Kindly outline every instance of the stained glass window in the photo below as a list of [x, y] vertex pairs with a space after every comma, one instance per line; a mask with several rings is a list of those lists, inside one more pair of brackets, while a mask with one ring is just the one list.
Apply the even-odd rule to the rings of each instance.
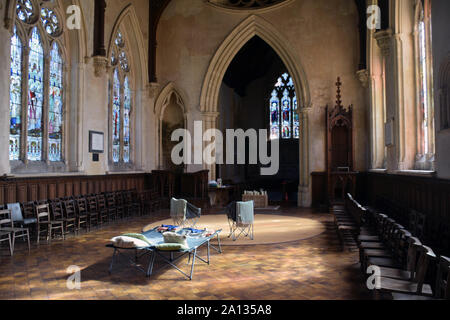
[[44, 84], [44, 53], [40, 35], [37, 27], [33, 27], [32, 34], [29, 44], [30, 54], [29, 52], [28, 75], [28, 92], [27, 133], [27, 158], [31, 161], [40, 161], [42, 157], [43, 131], [42, 124], [42, 119]]
[[14, 34], [11, 39], [11, 47], [10, 86], [10, 130], [9, 153], [9, 160], [19, 160], [20, 154], [21, 126], [22, 100], [22, 43], [17, 34], [17, 28], [14, 26]]
[[129, 163], [130, 159], [130, 122], [131, 100], [131, 92], [130, 90], [128, 77], [126, 77], [124, 83], [124, 113], [123, 117], [124, 119], [124, 139], [123, 137], [124, 143], [124, 149], [123, 160], [125, 163]]
[[287, 73], [284, 73], [277, 81], [271, 94], [270, 103], [270, 139], [299, 139], [299, 132], [300, 128], [299, 117], [296, 111], [298, 108], [298, 103], [293, 80]]
[[111, 47], [110, 59], [110, 63], [113, 68], [113, 81], [110, 94], [112, 101], [112, 110], [111, 114], [112, 128], [111, 132], [112, 138], [112, 160], [114, 164], [124, 163], [126, 164], [131, 162], [131, 125], [132, 99], [132, 92], [129, 77], [130, 67], [126, 51], [126, 43], [120, 30], [118, 30]]
[[417, 21], [417, 33], [418, 53], [416, 57], [416, 62], [418, 66], [419, 83], [418, 90], [419, 103], [418, 104], [418, 111], [420, 123], [420, 127], [418, 128], [419, 144], [420, 148], [419, 153], [423, 155], [434, 154], [434, 117], [433, 88], [432, 81], [433, 77], [431, 48], [431, 9], [430, 1], [426, 0], [418, 3], [419, 7], [419, 17]]
[[20, 20], [27, 23], [31, 23], [33, 19], [34, 11], [35, 10], [33, 5], [31, 1], [29, 0], [18, 0], [17, 2], [16, 9], [17, 15]]
[[62, 127], [63, 105], [63, 63], [58, 45], [55, 41], [50, 54], [50, 74], [49, 97], [49, 106], [48, 129], [49, 140], [48, 141], [48, 159], [51, 161], [61, 161], [62, 141]]
[[121, 87], [118, 71], [116, 68], [114, 71], [113, 86], [113, 101], [112, 124], [112, 143], [113, 145], [112, 150], [113, 162], [118, 163], [120, 160], [120, 129], [121, 107], [121, 101], [120, 97]]
[[278, 97], [277, 96], [277, 91], [273, 89], [272, 96], [272, 97], [270, 101], [270, 127], [271, 133], [270, 138], [273, 139], [278, 139], [279, 137], [280, 123], [279, 109], [280, 111], [280, 101]]
[[[62, 34], [62, 27], [54, 9], [55, 2], [46, 0], [42, 2], [27, 0], [18, 0], [16, 4], [16, 22], [14, 26], [14, 33], [11, 39], [10, 92], [10, 127], [9, 160], [40, 161], [46, 160], [52, 162], [62, 161], [63, 139], [63, 121], [64, 107], [63, 90], [64, 64], [60, 48], [55, 39]], [[23, 45], [28, 45], [26, 62], [23, 58]], [[21, 40], [18, 35], [19, 25], [23, 31], [24, 38]], [[41, 35], [38, 25], [39, 21], [44, 31]], [[49, 57], [47, 65], [45, 56]]]
[[59, 20], [57, 16], [54, 11], [48, 8], [42, 8], [41, 11], [41, 21], [43, 25], [45, 30], [49, 35], [54, 36], [58, 35], [61, 31]]
[[428, 96], [427, 73], [427, 63], [426, 44], [425, 27], [425, 23], [423, 20], [419, 22], [419, 54], [420, 76], [420, 80], [421, 88], [420, 92], [421, 104], [422, 125], [422, 129], [424, 134], [424, 153], [428, 153], [428, 129], [427, 131], [428, 123], [428, 102], [427, 98]]

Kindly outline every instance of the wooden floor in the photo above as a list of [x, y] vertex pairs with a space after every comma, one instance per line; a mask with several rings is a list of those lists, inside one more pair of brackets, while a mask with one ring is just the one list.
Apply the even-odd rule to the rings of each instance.
[[[283, 213], [317, 219], [327, 226], [325, 233], [311, 239], [285, 244], [238, 247], [225, 247], [222, 255], [212, 253], [212, 265], [197, 264], [193, 281], [188, 281], [174, 269], [161, 269], [150, 280], [132, 267], [118, 266], [111, 276], [107, 272], [112, 254], [112, 250], [105, 247], [111, 237], [128, 232], [140, 232], [141, 227], [168, 217], [168, 211], [118, 223], [63, 241], [59, 240], [53, 241], [51, 245], [42, 244], [39, 247], [34, 244], [30, 255], [21, 242], [13, 258], [9, 257], [6, 248], [2, 248], [0, 258], [0, 299], [139, 299], [164, 300], [168, 299], [183, 300], [232, 300], [236, 299], [251, 300], [357, 299], [371, 299], [364, 286], [359, 270], [357, 253], [342, 252], [333, 225], [331, 216], [326, 214], [313, 214], [306, 210], [290, 209]], [[79, 266], [81, 270], [81, 290], [68, 290], [66, 285], [68, 276], [67, 268], [73, 265]], [[186, 261], [182, 260], [178, 266], [187, 269]]]

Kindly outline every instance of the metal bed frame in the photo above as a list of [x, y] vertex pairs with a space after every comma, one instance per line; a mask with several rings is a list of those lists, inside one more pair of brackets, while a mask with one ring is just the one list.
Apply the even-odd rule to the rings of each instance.
[[[118, 248], [111, 244], [106, 246], [114, 249], [114, 251], [109, 269], [109, 273], [111, 275], [115, 261], [120, 256], [125, 256], [128, 260], [129, 264], [145, 274], [149, 277], [157, 270], [162, 269], [164, 265], [155, 270], [155, 264], [157, 257], [175, 269], [190, 280], [193, 279], [195, 264], [197, 259], [209, 265], [210, 265], [210, 253], [212, 249], [222, 254], [222, 251], [219, 234], [223, 230], [218, 230], [208, 237], [204, 237], [188, 236], [187, 243], [188, 241], [188, 250], [165, 251], [159, 250], [154, 246], [135, 248]], [[157, 243], [160, 244], [164, 243], [163, 235], [157, 231], [157, 228], [143, 233], [147, 238], [158, 241]], [[189, 254], [188, 265], [190, 264], [190, 271], [187, 273], [180, 269], [175, 263], [187, 255]], [[145, 270], [138, 262], [140, 258], [148, 255], [150, 256], [148, 266]], [[206, 260], [198, 255], [198, 249], [206, 244], [207, 246], [207, 255]], [[122, 251], [134, 251], [135, 253], [134, 259], [130, 259], [130, 257], [124, 254]], [[210, 241], [217, 236], [218, 247], [211, 245]], [[169, 257], [166, 256], [168, 253]]]

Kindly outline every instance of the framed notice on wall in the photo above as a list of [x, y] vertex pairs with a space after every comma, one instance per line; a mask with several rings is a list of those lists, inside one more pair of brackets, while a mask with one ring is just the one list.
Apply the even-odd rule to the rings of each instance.
[[92, 153], [104, 153], [104, 133], [102, 132], [93, 131], [89, 131], [89, 152]]

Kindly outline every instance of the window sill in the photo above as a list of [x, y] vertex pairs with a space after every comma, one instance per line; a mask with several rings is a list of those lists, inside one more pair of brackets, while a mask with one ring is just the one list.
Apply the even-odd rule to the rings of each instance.
[[12, 173], [6, 176], [6, 178], [41, 178], [39, 177], [46, 178], [56, 177], [75, 176], [84, 176], [87, 174], [84, 172], [70, 172], [52, 173], [48, 173], [45, 172], [41, 173], [32, 173], [26, 174], [28, 173]]
[[143, 174], [147, 173], [146, 171], [142, 171], [130, 170], [129, 171], [125, 170], [120, 170], [122, 171], [108, 171], [107, 170], [106, 175], [115, 175], [132, 174]]
[[426, 170], [400, 170], [392, 172], [395, 173], [393, 174], [412, 176], [430, 177], [434, 177], [436, 175], [436, 171]]
[[376, 173], [387, 173], [387, 169], [370, 169], [369, 172]]

